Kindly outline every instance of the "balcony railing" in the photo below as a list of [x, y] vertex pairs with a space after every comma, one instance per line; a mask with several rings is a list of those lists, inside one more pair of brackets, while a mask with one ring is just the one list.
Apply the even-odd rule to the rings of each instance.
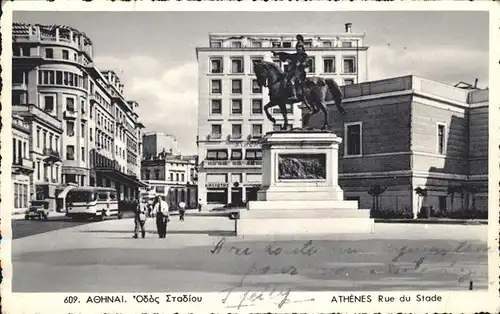
[[62, 124], [61, 120], [57, 119], [33, 104], [22, 104], [18, 105], [12, 105], [12, 112], [18, 114], [22, 115], [27, 114], [31, 115], [36, 118], [52, 125], [57, 128], [62, 129]]
[[71, 118], [76, 119], [78, 115], [76, 111], [71, 111], [67, 110], [65, 111], [64, 112], [64, 117], [67, 118]]
[[26, 91], [27, 89], [27, 84], [23, 83], [12, 83], [12, 89], [16, 91]]
[[12, 169], [16, 172], [23, 172], [30, 173], [34, 171], [34, 164], [32, 160], [25, 158], [20, 158], [14, 162], [12, 166]]
[[206, 168], [227, 167], [239, 167], [243, 166], [248, 167], [248, 166], [255, 167], [261, 167], [262, 165], [262, 160], [205, 160], [202, 165]]
[[43, 152], [44, 156], [46, 156], [44, 160], [45, 162], [46, 163], [51, 164], [56, 162], [61, 161], [61, 157], [59, 152], [51, 148], [44, 148]]

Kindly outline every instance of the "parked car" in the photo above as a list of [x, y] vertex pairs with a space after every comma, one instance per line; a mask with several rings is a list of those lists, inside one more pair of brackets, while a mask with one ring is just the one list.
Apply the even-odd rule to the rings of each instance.
[[37, 218], [47, 220], [49, 214], [51, 210], [49, 201], [43, 200], [35, 200], [30, 202], [30, 205], [28, 209], [25, 213], [25, 218], [26, 220], [33, 219]]

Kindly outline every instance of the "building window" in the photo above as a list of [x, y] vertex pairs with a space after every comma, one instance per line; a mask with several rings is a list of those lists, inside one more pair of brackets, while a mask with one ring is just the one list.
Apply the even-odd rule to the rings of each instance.
[[282, 126], [281, 124], [273, 124], [273, 131], [280, 131]]
[[345, 156], [362, 156], [362, 122], [353, 122], [351, 123], [346, 123], [344, 126], [344, 130], [345, 146], [344, 148], [345, 152]]
[[184, 182], [185, 178], [185, 174], [183, 173], [181, 173], [181, 181]]
[[234, 58], [231, 60], [232, 64], [231, 73], [243, 73], [244, 71], [243, 62], [243, 58]]
[[56, 71], [56, 84], [59, 85], [63, 85], [63, 72], [61, 71]]
[[257, 80], [255, 79], [253, 79], [252, 82], [252, 93], [257, 94], [261, 94], [262, 92], [262, 86], [259, 85]]
[[445, 154], [446, 148], [446, 137], [445, 139], [446, 133], [446, 125], [444, 124], [438, 123], [437, 128], [437, 139], [438, 143], [437, 144], [438, 154], [443, 155]]
[[354, 84], [354, 79], [344, 79], [344, 84], [345, 86]]
[[67, 121], [66, 123], [67, 135], [70, 137], [74, 136], [74, 126], [75, 126], [73, 121]]
[[68, 50], [62, 50], [62, 58], [65, 60], [69, 60], [69, 54]]
[[261, 41], [257, 41], [253, 40], [251, 44], [252, 47], [256, 48], [260, 48], [262, 47], [262, 43]]
[[74, 112], [75, 111], [75, 107], [74, 100], [73, 98], [68, 98], [70, 97], [66, 98], [66, 110], [70, 112]]
[[332, 47], [332, 42], [330, 41], [323, 41], [322, 43], [323, 47], [327, 48]]
[[179, 173], [176, 173], [176, 180], [178, 183], [179, 179]]
[[221, 94], [221, 80], [211, 80], [211, 93], [214, 94]]
[[37, 141], [37, 148], [40, 148], [40, 133], [41, 131], [38, 127], [37, 131], [37, 135], [36, 133], [37, 139], [36, 137]]
[[324, 58], [323, 63], [324, 61], [324, 73], [335, 73], [335, 58]]
[[246, 152], [245, 159], [250, 160], [261, 160], [262, 158], [262, 151], [258, 149], [247, 149]]
[[306, 70], [306, 72], [310, 73], [314, 73], [315, 71], [315, 58], [313, 57], [309, 57], [307, 61]]
[[92, 128], [90, 128], [89, 131], [89, 141], [93, 142], [91, 141], [93, 141]]
[[37, 180], [40, 180], [41, 178], [41, 162], [39, 161], [36, 162], [37, 174]]
[[262, 114], [263, 112], [262, 99], [252, 99], [252, 114]]
[[345, 48], [351, 48], [352, 46], [352, 42], [350, 41], [346, 41], [342, 42], [342, 47]]
[[253, 124], [252, 127], [252, 137], [256, 137], [255, 138], [263, 136], [262, 135], [262, 124]]
[[272, 62], [280, 69], [282, 69], [283, 68], [281, 60], [277, 58], [272, 58]]
[[227, 149], [220, 149], [218, 150], [207, 150], [207, 155], [206, 159], [209, 160], [227, 160], [228, 158], [228, 153]]
[[85, 114], [85, 110], [86, 112], [85, 107], [85, 101], [83, 100], [81, 100], [81, 113], [84, 114]]
[[49, 59], [50, 59], [54, 58], [53, 53], [53, 49], [51, 48], [46, 48], [45, 51], [45, 57]]
[[252, 74], [253, 72], [254, 74], [254, 68], [256, 63], [259, 63], [263, 61], [263, 57], [251, 57], [251, 62], [252, 66], [250, 70]]
[[220, 41], [212, 41], [211, 43], [211, 47], [214, 48], [221, 48], [222, 46], [222, 42]]
[[306, 48], [311, 48], [312, 46], [312, 41], [306, 41], [305, 40], [304, 45]]
[[54, 97], [52, 96], [44, 96], [44, 111], [48, 112], [52, 112], [54, 109]]
[[47, 132], [44, 131], [43, 134], [43, 148], [46, 149], [47, 147]]
[[[287, 114], [293, 114], [293, 108], [294, 108], [292, 104], [286, 104], [286, 110]], [[281, 109], [279, 108], [273, 108], [273, 114], [281, 114]]]
[[219, 124], [214, 124], [212, 125], [211, 126], [211, 138], [217, 139], [221, 138], [221, 125]]
[[283, 42], [282, 45], [283, 48], [290, 48], [292, 47], [292, 43], [287, 41], [288, 42]]
[[74, 160], [74, 146], [72, 145], [67, 145], [66, 148], [66, 159], [69, 160]]
[[242, 92], [242, 80], [232, 80], [232, 93], [235, 94], [241, 94]]
[[219, 115], [222, 114], [222, 103], [221, 99], [211, 99], [211, 114], [215, 114]]
[[81, 126], [81, 137], [84, 138], [85, 136], [85, 123], [82, 123]]
[[240, 99], [232, 99], [232, 111], [231, 111], [233, 115], [241, 115], [243, 110], [242, 109], [242, 100]]
[[232, 126], [232, 130], [231, 137], [235, 139], [238, 139], [242, 137], [242, 125], [240, 124], [233, 124]]
[[243, 156], [242, 151], [241, 149], [232, 149], [231, 152], [231, 160], [242, 160]]
[[223, 62], [222, 58], [212, 58], [211, 61], [211, 73], [223, 73]]
[[59, 151], [59, 138], [57, 135], [55, 138], [55, 150], [58, 151]]
[[156, 169], [155, 168], [154, 173], [155, 180], [160, 180], [160, 170]]
[[273, 43], [272, 41], [272, 46], [273, 48], [277, 48], [281, 47], [281, 42], [278, 42], [274, 41]]
[[343, 61], [343, 72], [346, 73], [354, 73], [356, 72], [355, 59], [354, 57], [350, 57], [348, 58], [344, 58]]
[[235, 41], [231, 42], [231, 47], [234, 48], [240, 48], [242, 47], [242, 43], [239, 41]]
[[85, 161], [85, 147], [81, 147], [81, 160], [84, 161]]
[[173, 173], [170, 173], [169, 175], [170, 181], [174, 181], [174, 177]]

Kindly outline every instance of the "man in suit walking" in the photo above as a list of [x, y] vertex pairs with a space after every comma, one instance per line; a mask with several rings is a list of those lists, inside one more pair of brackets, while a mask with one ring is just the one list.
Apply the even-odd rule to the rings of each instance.
[[156, 222], [159, 238], [166, 238], [167, 222], [168, 224], [169, 218], [169, 208], [167, 203], [159, 196], [157, 196], [156, 203], [155, 203], [153, 211], [156, 216]]
[[147, 204], [145, 202], [141, 202], [138, 198], [137, 201], [137, 206], [135, 212], [134, 219], [135, 225], [134, 234], [133, 238], [137, 239], [138, 237], [139, 229], [141, 232], [142, 238], [145, 238], [145, 233], [146, 235], [145, 229], [146, 215], [147, 207], [146, 209]]

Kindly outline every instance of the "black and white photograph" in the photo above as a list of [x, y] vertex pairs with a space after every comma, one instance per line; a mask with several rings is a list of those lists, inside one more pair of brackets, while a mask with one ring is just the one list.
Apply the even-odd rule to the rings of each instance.
[[189, 311], [193, 312], [312, 311], [379, 311], [386, 309], [423, 312], [456, 311], [475, 312], [500, 310], [498, 294], [498, 123], [498, 98], [491, 86], [498, 84], [498, 61], [492, 61], [494, 27], [491, 13], [495, 7], [486, 4], [471, 10], [453, 8], [421, 10], [333, 10], [318, 6], [318, 10], [259, 11], [242, 9], [226, 10], [146, 11], [137, 6], [117, 11], [89, 3], [51, 10], [10, 3], [8, 22], [2, 19], [2, 252], [2, 291], [7, 291], [5, 313], [33, 313], [38, 307], [33, 298], [39, 294], [56, 293], [43, 304], [44, 313], [100, 312], [112, 305], [127, 313]]

